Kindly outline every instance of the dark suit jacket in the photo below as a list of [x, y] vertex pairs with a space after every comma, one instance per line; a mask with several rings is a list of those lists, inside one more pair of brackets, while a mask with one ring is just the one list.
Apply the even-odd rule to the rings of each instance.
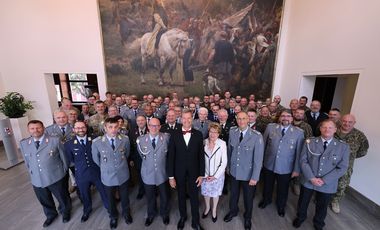
[[87, 136], [86, 142], [86, 146], [83, 146], [76, 137], [68, 141], [64, 145], [65, 153], [67, 158], [70, 163], [74, 163], [75, 167], [75, 177], [78, 182], [92, 180], [100, 180], [100, 169], [98, 165], [94, 163], [92, 156], [92, 138]]
[[[130, 152], [130, 160], [136, 162], [142, 159], [140, 157], [138, 152], [136, 143], [137, 137], [139, 137], [140, 136], [139, 129], [137, 126], [133, 128], [132, 128], [128, 134], [130, 142], [131, 149]], [[146, 134], [148, 133], [148, 129], [146, 126], [144, 134]]]
[[172, 133], [176, 131], [181, 131], [182, 129], [182, 124], [180, 124], [176, 123], [174, 129], [175, 130], [173, 130], [169, 128], [169, 124], [165, 123], [167, 124], [162, 125], [160, 131], [160, 132], [165, 133], [169, 133], [170, 135], [174, 134]]
[[313, 119], [310, 109], [308, 112], [307, 110], [305, 114], [306, 116], [308, 124], [311, 126], [313, 132], [313, 136], [315, 137], [320, 136], [319, 124], [324, 120], [328, 119], [328, 115], [325, 113], [320, 111], [319, 115], [317, 119], [318, 120], [314, 120], [314, 117]]
[[221, 132], [219, 136], [219, 138], [226, 142], [227, 144], [228, 142], [229, 136], [229, 132], [231, 127], [234, 126], [233, 123], [232, 123], [228, 121], [227, 121], [224, 128], [221, 127]]
[[205, 175], [205, 161], [204, 154], [203, 137], [201, 132], [195, 129], [191, 129], [191, 138], [187, 147], [186, 144], [181, 130], [176, 131], [171, 135], [169, 143], [169, 147], [167, 167], [167, 171], [168, 177], [175, 177], [175, 179], [182, 182], [186, 180], [186, 174], [189, 176], [190, 180], [194, 180], [194, 184], [197, 177]]

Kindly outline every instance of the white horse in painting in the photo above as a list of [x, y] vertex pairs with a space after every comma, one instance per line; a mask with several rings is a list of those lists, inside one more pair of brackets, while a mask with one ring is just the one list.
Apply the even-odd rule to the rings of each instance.
[[[177, 61], [181, 61], [186, 49], [191, 47], [192, 39], [189, 40], [188, 33], [176, 28], [173, 28], [163, 33], [159, 42], [158, 47], [155, 51], [153, 55], [148, 55], [147, 50], [148, 42], [153, 33], [147, 33], [143, 35], [140, 41], [141, 48], [142, 62], [141, 83], [144, 84], [146, 79], [144, 77], [148, 58], [154, 58], [158, 59], [159, 75], [159, 80], [158, 84], [163, 86], [164, 82], [163, 75], [166, 69], [169, 69], [170, 83], [174, 82], [173, 81], [173, 72], [176, 66]], [[182, 69], [176, 71], [183, 71]]]

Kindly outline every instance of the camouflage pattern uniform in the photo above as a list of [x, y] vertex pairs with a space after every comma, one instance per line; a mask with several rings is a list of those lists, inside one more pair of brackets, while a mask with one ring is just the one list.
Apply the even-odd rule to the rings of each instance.
[[353, 172], [353, 167], [355, 159], [365, 156], [369, 147], [368, 140], [364, 133], [357, 129], [353, 127], [352, 131], [346, 134], [342, 133], [339, 129], [335, 134], [335, 138], [336, 138], [345, 142], [350, 145], [350, 153], [349, 166], [347, 171], [344, 176], [339, 179], [337, 192], [333, 198], [332, 202], [339, 202], [342, 198], [346, 189], [350, 183], [350, 179]]
[[312, 129], [310, 125], [307, 123], [303, 121], [302, 121], [298, 123], [294, 122], [293, 121], [293, 125], [298, 127], [302, 129], [304, 131], [305, 139], [312, 137], [313, 137]]
[[90, 133], [94, 138], [103, 135], [103, 125], [104, 121], [107, 117], [107, 115], [103, 115], [103, 116], [99, 114], [95, 114], [90, 117], [88, 121], [88, 125], [90, 129]]
[[256, 130], [263, 134], [264, 133], [266, 128], [269, 123], [273, 123], [272, 118], [271, 116], [267, 117], [258, 116], [256, 122]]

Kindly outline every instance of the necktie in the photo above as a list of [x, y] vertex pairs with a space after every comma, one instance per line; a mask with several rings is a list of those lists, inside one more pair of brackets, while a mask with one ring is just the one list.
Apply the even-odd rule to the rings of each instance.
[[39, 149], [40, 145], [40, 141], [35, 141], [35, 145], [37, 150]]
[[174, 128], [174, 126], [171, 125], [170, 128], [172, 131]]
[[113, 150], [115, 150], [114, 139], [112, 137], [111, 142], [111, 146]]
[[140, 134], [141, 137], [144, 133], [141, 129]]
[[281, 132], [282, 136], [286, 135], [285, 134], [285, 128], [283, 128]]
[[155, 150], [156, 147], [155, 138], [153, 138], [152, 141], [152, 145]]
[[80, 139], [81, 144], [84, 146], [85, 146], [84, 140], [82, 139]]
[[121, 108], [119, 106], [118, 109], [119, 115], [121, 111]]
[[323, 146], [324, 150], [326, 150], [328, 142], [326, 141], [324, 141], [324, 145]]
[[313, 113], [313, 119], [316, 120], [317, 120], [317, 118], [316, 113]]
[[63, 127], [60, 129], [62, 130], [62, 134], [65, 135], [65, 128]]
[[201, 128], [205, 127], [204, 126], [204, 122], [201, 122]]
[[243, 132], [240, 132], [239, 144], [243, 139]]
[[137, 110], [134, 110], [134, 115], [136, 118], [137, 114]]

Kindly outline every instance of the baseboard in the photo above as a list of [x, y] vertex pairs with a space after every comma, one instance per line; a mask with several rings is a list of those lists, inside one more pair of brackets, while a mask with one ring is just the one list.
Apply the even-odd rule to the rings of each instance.
[[347, 195], [348, 194], [356, 201], [366, 209], [377, 218], [380, 219], [380, 206], [366, 197], [351, 187], [349, 187], [347, 191]]

